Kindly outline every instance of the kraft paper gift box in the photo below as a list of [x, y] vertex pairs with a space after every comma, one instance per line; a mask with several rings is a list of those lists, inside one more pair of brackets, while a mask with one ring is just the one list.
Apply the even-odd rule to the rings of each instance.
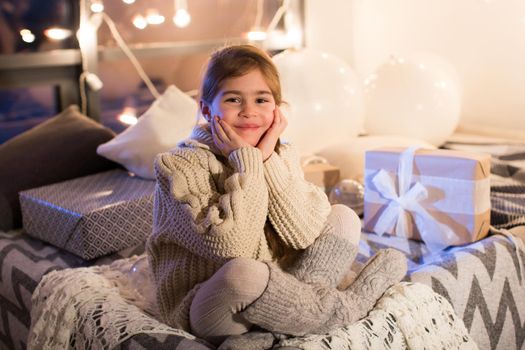
[[490, 155], [449, 150], [397, 149], [391, 148], [365, 152], [365, 186], [364, 229], [381, 235], [385, 233], [424, 241], [431, 250], [443, 249], [448, 246], [465, 244], [481, 239], [487, 235], [490, 224]]
[[123, 170], [117, 169], [20, 192], [19, 196], [21, 204], [24, 229], [29, 235], [75, 254], [87, 260], [111, 253], [143, 243], [151, 232], [153, 216], [153, 200], [155, 181], [145, 180], [134, 176]]
[[339, 180], [340, 174], [340, 169], [332, 165], [325, 163], [311, 163], [303, 166], [303, 169], [305, 180], [314, 184], [323, 189], [327, 193], [336, 185]]

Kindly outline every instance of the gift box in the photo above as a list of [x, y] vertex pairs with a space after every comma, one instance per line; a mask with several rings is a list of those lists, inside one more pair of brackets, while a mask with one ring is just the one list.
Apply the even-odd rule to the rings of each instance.
[[448, 150], [434, 150], [389, 148], [365, 152], [365, 186], [364, 229], [381, 235], [385, 233], [424, 241], [431, 250], [473, 242], [487, 236], [490, 224], [490, 155]]
[[312, 183], [316, 185], [322, 189], [327, 193], [338, 183], [340, 176], [340, 169], [334, 166], [327, 163], [310, 163], [303, 166], [304, 176], [305, 180]]
[[23, 227], [27, 234], [77, 255], [87, 260], [111, 253], [143, 243], [151, 232], [153, 217], [153, 200], [155, 181], [140, 179], [123, 170], [117, 169], [20, 192], [19, 195], [22, 213]]

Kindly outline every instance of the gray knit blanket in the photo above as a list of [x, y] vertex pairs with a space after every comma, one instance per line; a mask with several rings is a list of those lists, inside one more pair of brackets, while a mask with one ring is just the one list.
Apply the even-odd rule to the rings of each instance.
[[525, 147], [520, 151], [516, 151], [511, 153], [493, 156], [491, 170], [493, 174], [491, 185], [491, 199], [492, 209], [491, 220], [493, 225], [499, 228], [510, 228], [525, 224]]

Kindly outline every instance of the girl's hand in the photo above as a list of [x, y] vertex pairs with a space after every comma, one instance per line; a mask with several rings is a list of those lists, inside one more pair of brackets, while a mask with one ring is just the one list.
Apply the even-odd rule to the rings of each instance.
[[250, 147], [250, 145], [245, 141], [224, 121], [215, 116], [211, 121], [211, 129], [214, 142], [217, 147], [225, 157], [228, 157], [231, 152], [242, 147]]
[[259, 148], [263, 155], [263, 160], [266, 161], [272, 154], [274, 150], [278, 140], [280, 136], [285, 129], [287, 125], [287, 120], [284, 115], [280, 110], [278, 106], [274, 110], [274, 118], [271, 126], [265, 133], [257, 145], [257, 148]]

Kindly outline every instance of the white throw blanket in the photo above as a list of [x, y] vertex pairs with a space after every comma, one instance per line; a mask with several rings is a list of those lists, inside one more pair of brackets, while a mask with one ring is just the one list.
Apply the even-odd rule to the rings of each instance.
[[[46, 274], [33, 293], [31, 317], [31, 326], [27, 349], [112, 349], [133, 335], [141, 333], [157, 333], [178, 335], [190, 339], [196, 339], [192, 334], [168, 326], [143, 312], [148, 305], [131, 284], [127, 273], [138, 257], [116, 261], [110, 265], [54, 271]], [[468, 334], [462, 321], [455, 313], [448, 301], [424, 285], [415, 283], [399, 283], [388, 290], [367, 317], [352, 325], [332, 331], [329, 335], [318, 335], [282, 340], [280, 346], [295, 346], [302, 349], [403, 349], [478, 349]]]
[[449, 302], [443, 297], [424, 284], [401, 282], [388, 289], [367, 317], [349, 326], [331, 331], [328, 335], [314, 335], [282, 341], [280, 345], [293, 347], [305, 350], [343, 350], [409, 349], [446, 350], [459, 349], [464, 350], [479, 349], [469, 335], [462, 320], [457, 316]]
[[172, 334], [195, 340], [195, 336], [184, 331], [167, 326], [147, 314], [143, 310], [155, 313], [154, 309], [133, 286], [129, 277], [130, 268], [140, 257], [118, 260], [109, 265], [53, 271], [45, 275], [35, 290], [32, 299], [31, 322], [27, 349], [112, 349], [132, 336], [141, 333]]

